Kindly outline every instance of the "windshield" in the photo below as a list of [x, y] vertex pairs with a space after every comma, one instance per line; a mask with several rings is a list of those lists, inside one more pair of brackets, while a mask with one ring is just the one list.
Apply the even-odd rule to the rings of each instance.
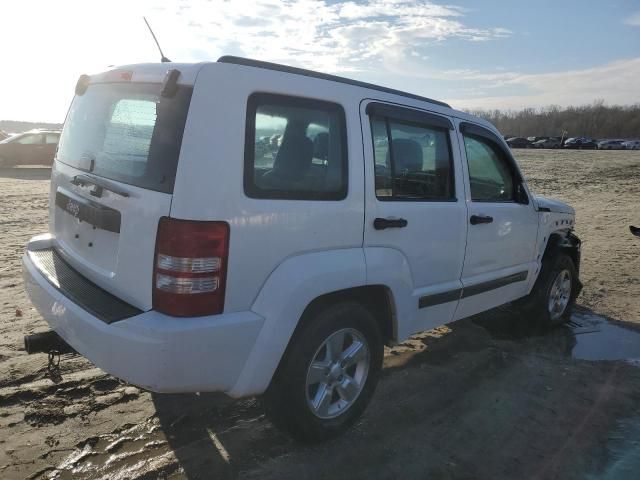
[[172, 98], [161, 97], [161, 84], [121, 84], [95, 84], [90, 86], [84, 95], [75, 97], [70, 109], [60, 141], [57, 156], [58, 161], [104, 177], [144, 188], [171, 193], [173, 188], [184, 127], [191, 96], [192, 88], [180, 87]]

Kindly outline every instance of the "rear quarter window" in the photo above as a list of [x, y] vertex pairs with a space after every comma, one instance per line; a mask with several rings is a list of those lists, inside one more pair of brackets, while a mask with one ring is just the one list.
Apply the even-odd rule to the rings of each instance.
[[296, 97], [259, 93], [248, 97], [245, 152], [244, 190], [247, 196], [257, 198], [314, 200], [341, 200], [347, 196], [347, 155], [345, 117], [344, 110], [339, 104]]

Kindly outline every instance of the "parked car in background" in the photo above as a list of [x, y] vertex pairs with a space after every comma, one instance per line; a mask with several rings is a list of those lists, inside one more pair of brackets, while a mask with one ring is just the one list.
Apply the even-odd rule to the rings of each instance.
[[509, 145], [510, 148], [530, 148], [532, 147], [532, 143], [527, 139], [522, 137], [514, 137], [509, 139], [505, 142]]
[[619, 140], [603, 140], [597, 143], [597, 148], [601, 150], [620, 150], [625, 149], [624, 142], [624, 140], [617, 139]]
[[24, 133], [15, 135], [0, 142], [0, 167], [6, 167], [20, 165], [52, 165], [55, 153], [60, 136], [60, 132], [53, 130], [33, 130]]
[[541, 139], [537, 141], [533, 142], [532, 146], [535, 148], [556, 149], [561, 147], [561, 139], [554, 137], [550, 137], [552, 138]]
[[527, 140], [533, 143], [537, 142], [538, 141], [547, 139], [550, 137], [544, 136], [530, 136], [526, 138], [528, 139]]
[[10, 137], [10, 135], [9, 134], [2, 130], [0, 130], [0, 141], [1, 141]]
[[570, 149], [597, 149], [597, 144], [594, 140], [581, 137], [576, 138], [570, 138], [565, 141], [563, 148]]
[[626, 150], [640, 150], [640, 140], [630, 140], [632, 141], [627, 141], [622, 144]]

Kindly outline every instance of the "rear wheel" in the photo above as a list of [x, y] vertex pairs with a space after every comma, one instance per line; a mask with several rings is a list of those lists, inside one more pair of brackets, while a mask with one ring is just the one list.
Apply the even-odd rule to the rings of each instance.
[[360, 417], [372, 396], [380, 376], [383, 354], [383, 344], [375, 318], [366, 308], [356, 302], [345, 302], [328, 307], [305, 321], [304, 327], [296, 335], [263, 399], [267, 413], [275, 425], [301, 442], [317, 442], [339, 435], [347, 429]]
[[543, 327], [553, 327], [564, 323], [569, 320], [578, 290], [578, 276], [576, 268], [571, 257], [563, 253], [558, 253], [543, 261], [542, 269], [530, 295], [521, 301], [519, 305], [524, 314]]

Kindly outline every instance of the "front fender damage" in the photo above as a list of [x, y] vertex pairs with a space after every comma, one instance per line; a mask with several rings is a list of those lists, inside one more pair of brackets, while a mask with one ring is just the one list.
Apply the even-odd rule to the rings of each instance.
[[[581, 255], [581, 240], [571, 229], [563, 232], [554, 232], [550, 237], [545, 253], [545, 257], [548, 255], [553, 255], [557, 253], [563, 253], [571, 257], [579, 274], [580, 269]], [[576, 297], [581, 292], [583, 285], [579, 278], [576, 281]]]

